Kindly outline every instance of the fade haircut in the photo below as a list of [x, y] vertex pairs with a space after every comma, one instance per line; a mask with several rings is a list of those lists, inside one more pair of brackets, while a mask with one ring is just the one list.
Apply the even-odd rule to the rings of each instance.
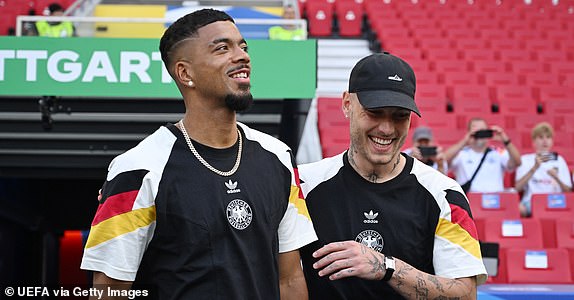
[[235, 23], [232, 17], [222, 11], [211, 9], [202, 9], [188, 14], [182, 17], [168, 27], [168, 28], [164, 33], [160, 41], [159, 48], [162, 60], [166, 68], [171, 75], [170, 64], [171, 64], [170, 57], [171, 53], [176, 49], [181, 41], [188, 38], [197, 36], [197, 30], [209, 24], [220, 21], [228, 21]]

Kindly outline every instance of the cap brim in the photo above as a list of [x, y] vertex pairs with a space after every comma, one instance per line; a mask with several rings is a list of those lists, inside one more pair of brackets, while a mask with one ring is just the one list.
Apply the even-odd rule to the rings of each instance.
[[413, 98], [403, 93], [390, 90], [378, 90], [374, 91], [368, 91], [356, 92], [358, 98], [361, 105], [367, 109], [374, 109], [386, 107], [397, 107], [404, 108], [410, 110], [415, 113], [420, 117], [422, 117], [415, 103]]

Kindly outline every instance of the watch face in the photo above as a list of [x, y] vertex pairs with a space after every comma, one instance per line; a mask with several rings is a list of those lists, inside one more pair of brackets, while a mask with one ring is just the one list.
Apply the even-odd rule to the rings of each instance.
[[395, 260], [393, 258], [385, 257], [385, 269], [393, 269], [394, 271], [395, 267]]

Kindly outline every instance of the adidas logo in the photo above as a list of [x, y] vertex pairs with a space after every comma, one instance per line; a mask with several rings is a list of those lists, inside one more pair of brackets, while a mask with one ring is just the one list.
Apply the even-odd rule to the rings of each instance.
[[372, 209], [371, 211], [370, 209], [369, 213], [364, 212], [364, 215], [366, 219], [362, 222], [366, 223], [370, 223], [374, 224], [378, 223], [378, 219], [377, 221], [376, 218], [378, 215], [378, 213], [373, 213]]
[[391, 80], [401, 82], [403, 81], [403, 79], [397, 75], [393, 75], [395, 76], [389, 76], [388, 79]]
[[241, 192], [241, 190], [236, 188], [238, 184], [236, 180], [236, 182], [234, 182], [230, 180], [227, 182], [225, 182], [225, 186], [228, 188], [227, 192], [228, 194], [237, 193]]

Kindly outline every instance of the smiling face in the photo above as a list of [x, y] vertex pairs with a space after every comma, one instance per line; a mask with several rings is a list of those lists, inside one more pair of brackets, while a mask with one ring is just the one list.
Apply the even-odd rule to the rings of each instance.
[[197, 36], [188, 39], [178, 52], [179, 61], [175, 63], [175, 72], [181, 74], [181, 78], [190, 77], [182, 80], [183, 85], [188, 80], [193, 81], [193, 89], [197, 96], [205, 100], [213, 99], [227, 105], [230, 109], [238, 111], [247, 108], [252, 102], [252, 96], [250, 90], [250, 75], [251, 71], [250, 58], [247, 52], [247, 44], [235, 25], [228, 21], [218, 21], [197, 29]]
[[348, 113], [350, 120], [351, 150], [354, 151], [354, 159], [358, 165], [368, 168], [376, 168], [382, 165], [387, 165], [391, 162], [396, 160], [407, 137], [410, 121], [411, 111], [403, 108], [394, 107], [390, 107], [368, 110], [363, 107], [358, 100], [357, 95], [353, 93], [350, 94], [346, 93], [343, 101], [344, 109]]

